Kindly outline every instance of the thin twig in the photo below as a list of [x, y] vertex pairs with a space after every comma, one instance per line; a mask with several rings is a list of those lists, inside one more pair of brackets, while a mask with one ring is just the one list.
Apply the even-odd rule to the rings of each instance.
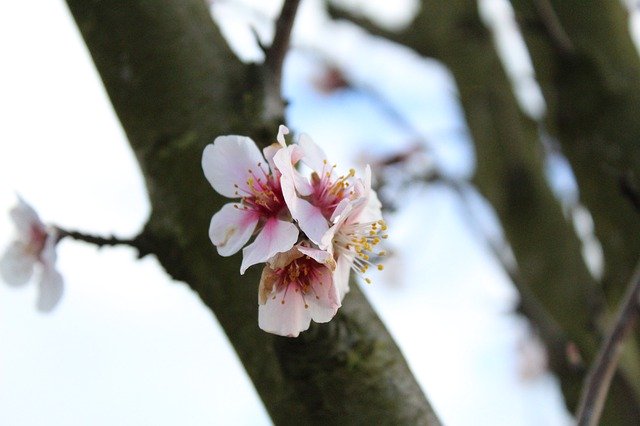
[[265, 67], [266, 76], [265, 87], [265, 119], [278, 119], [282, 117], [284, 112], [284, 104], [281, 97], [281, 86], [282, 70], [284, 59], [289, 48], [290, 41], [290, 37], [300, 0], [286, 0], [283, 5], [280, 15], [275, 24], [275, 33], [273, 41], [270, 47], [266, 50]]
[[610, 333], [607, 337], [596, 359], [590, 369], [585, 381], [577, 414], [577, 426], [597, 426], [606, 399], [610, 383], [616, 369], [618, 361], [622, 351], [624, 340], [636, 322], [640, 313], [639, 307], [640, 295], [640, 261], [633, 275], [619, 309], [615, 323]]
[[144, 244], [144, 239], [141, 234], [132, 239], [124, 239], [113, 236], [105, 237], [83, 233], [78, 231], [70, 231], [56, 226], [55, 228], [58, 234], [58, 240], [67, 237], [82, 241], [101, 247], [107, 246], [126, 245], [137, 249], [140, 257], [150, 253], [150, 251], [146, 244]]

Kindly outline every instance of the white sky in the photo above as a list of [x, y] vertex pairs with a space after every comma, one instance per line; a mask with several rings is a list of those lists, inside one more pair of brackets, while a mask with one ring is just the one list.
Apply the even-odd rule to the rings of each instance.
[[[270, 424], [263, 408], [212, 314], [184, 284], [170, 281], [152, 257], [136, 262], [133, 250], [123, 248], [98, 250], [81, 242], [63, 241], [58, 248], [58, 263], [66, 282], [66, 294], [57, 309], [48, 316], [35, 312], [35, 283], [16, 290], [0, 284], [0, 423], [11, 425], [153, 425]], [[464, 217], [459, 199], [444, 187], [413, 188], [402, 194], [402, 208], [389, 218], [391, 230], [390, 246], [398, 255], [387, 262], [385, 274], [365, 291], [391, 330], [436, 409], [447, 425], [559, 425], [567, 423], [555, 380], [546, 373], [522, 379], [518, 346], [532, 347], [522, 320], [510, 314], [516, 300], [515, 292]], [[3, 56], [0, 89], [0, 248], [10, 241], [12, 230], [5, 212], [14, 202], [15, 190], [36, 208], [44, 221], [97, 234], [135, 235], [150, 211], [138, 169], [73, 22], [62, 1], [0, 2], [0, 51]], [[385, 153], [410, 144], [416, 135], [404, 129], [366, 96], [345, 91], [329, 97], [313, 92], [311, 82], [318, 73], [318, 62], [309, 49], [325, 52], [359, 84], [374, 87], [405, 115], [422, 138], [430, 142], [438, 160], [454, 176], [468, 175], [474, 163], [451, 78], [441, 66], [379, 41], [373, 41], [346, 25], [322, 26], [313, 2], [305, 3], [296, 32], [296, 45], [305, 47], [287, 60], [285, 92], [292, 102], [288, 115], [291, 127], [308, 133], [345, 169], [364, 152]], [[278, 9], [270, 2], [262, 2], [267, 15]]]

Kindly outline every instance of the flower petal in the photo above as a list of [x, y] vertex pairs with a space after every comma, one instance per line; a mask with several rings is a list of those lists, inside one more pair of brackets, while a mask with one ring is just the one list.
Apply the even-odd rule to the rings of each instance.
[[295, 291], [291, 288], [287, 291], [286, 287], [283, 286], [282, 290], [278, 292], [268, 296], [264, 304], [259, 305], [259, 316], [258, 320], [260, 328], [265, 331], [282, 336], [297, 337], [301, 331], [307, 330], [310, 327], [311, 315], [309, 308], [305, 308], [305, 302], [300, 293]]
[[339, 300], [342, 301], [344, 297], [349, 291], [349, 282], [350, 274], [352, 263], [352, 259], [350, 259], [346, 256], [340, 255], [337, 260], [337, 265], [335, 270], [333, 273], [333, 282], [339, 296]]
[[270, 170], [274, 171], [278, 169], [277, 168], [274, 162], [274, 157], [277, 152], [283, 148], [279, 145], [280, 144], [275, 143], [268, 146], [263, 149], [263, 154], [270, 168]]
[[242, 248], [250, 238], [255, 229], [259, 219], [259, 215], [255, 212], [251, 210], [244, 210], [242, 205], [237, 203], [227, 203], [212, 217], [209, 229], [209, 235], [212, 242], [216, 247], [218, 252], [221, 256], [231, 256]]
[[331, 270], [335, 269], [335, 262], [332, 255], [327, 251], [305, 246], [301, 244], [296, 246], [297, 250], [303, 254], [308, 256], [313, 259], [320, 264], [326, 266]]
[[293, 206], [289, 206], [292, 217], [297, 221], [301, 229], [307, 236], [310, 240], [317, 244], [319, 244], [329, 227], [327, 220], [324, 217], [320, 209], [303, 199], [297, 199]]
[[309, 180], [296, 170], [295, 166], [299, 160], [303, 153], [300, 147], [295, 145], [291, 145], [284, 149], [279, 150], [274, 156], [273, 160], [277, 169], [279, 170], [282, 175], [281, 180], [287, 180], [294, 185], [294, 188], [300, 195], [305, 196], [309, 195], [313, 192], [313, 188]]
[[62, 275], [51, 265], [43, 265], [42, 276], [39, 283], [39, 293], [37, 303], [37, 309], [42, 312], [50, 312], [59, 303], [64, 291], [64, 285]]
[[14, 286], [19, 286], [27, 283], [33, 274], [34, 265], [36, 261], [34, 257], [29, 255], [25, 244], [20, 241], [13, 241], [7, 248], [4, 254], [0, 260], [0, 275], [7, 284]]
[[341, 305], [338, 291], [334, 285], [332, 273], [329, 268], [318, 268], [318, 279], [312, 284], [313, 292], [306, 295], [305, 300], [308, 306], [312, 320], [319, 323], [324, 323], [330, 321], [335, 315], [338, 309]]
[[297, 227], [292, 223], [279, 220], [275, 218], [270, 218], [265, 224], [264, 228], [260, 232], [253, 243], [243, 249], [243, 259], [240, 272], [243, 274], [249, 266], [266, 261], [278, 253], [288, 251], [296, 243], [299, 232]]
[[247, 181], [251, 176], [250, 170], [260, 178], [263, 172], [267, 173], [265, 161], [254, 141], [246, 136], [227, 135], [217, 137], [213, 144], [206, 145], [202, 159], [202, 167], [206, 177], [214, 189], [220, 194], [229, 198], [239, 198], [243, 195], [243, 191], [249, 192]]
[[303, 133], [299, 136], [298, 144], [304, 151], [304, 155], [303, 162], [309, 166], [313, 170], [319, 174], [323, 172], [326, 164], [325, 164], [327, 157], [323, 150], [311, 139], [311, 137]]
[[45, 231], [45, 226], [34, 209], [19, 196], [18, 197], [18, 204], [11, 209], [9, 214], [16, 227], [21, 240], [26, 241], [30, 239], [33, 227], [40, 228], [44, 234]]
[[290, 133], [289, 129], [284, 125], [280, 125], [278, 129], [278, 133], [276, 139], [279, 144], [284, 148], [286, 147], [286, 144], [284, 136]]

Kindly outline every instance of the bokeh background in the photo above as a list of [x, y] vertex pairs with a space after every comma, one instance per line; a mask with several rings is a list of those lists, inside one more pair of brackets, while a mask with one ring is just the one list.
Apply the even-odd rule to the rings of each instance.
[[[308, 133], [343, 170], [372, 162], [390, 210], [386, 213], [390, 234], [385, 271], [374, 276], [374, 284], [362, 286], [400, 346], [432, 404], [446, 425], [565, 425], [570, 423], [556, 379], [547, 370], [544, 350], [524, 318], [516, 313], [517, 295], [486, 240], [500, 241], [501, 231], [491, 211], [470, 186], [463, 197], [447, 185], [426, 179], [435, 165], [449, 177], [462, 180], [473, 175], [474, 155], [451, 75], [439, 62], [422, 59], [404, 48], [367, 35], [350, 24], [329, 21], [316, 0], [302, 3], [284, 73], [284, 93], [290, 102], [286, 117], [293, 131]], [[6, 425], [152, 425], [271, 424], [268, 416], [213, 315], [186, 285], [170, 280], [152, 256], [138, 261], [135, 250], [124, 247], [98, 249], [85, 243], [63, 240], [58, 247], [58, 266], [65, 279], [66, 292], [57, 309], [47, 315], [35, 311], [36, 282], [19, 289], [0, 285], [0, 423]], [[20, 193], [48, 223], [93, 234], [129, 237], [140, 231], [150, 210], [139, 169], [72, 18], [62, 0], [0, 3], [0, 141], [0, 251], [10, 242], [14, 231], [6, 213]], [[245, 62], [263, 59], [253, 32], [268, 44], [280, 1], [221, 0], [212, 3], [212, 13], [236, 52]], [[534, 116], [545, 109], [506, 2], [486, 0], [479, 3], [486, 23], [494, 29], [524, 109]], [[414, 1], [352, 1], [348, 2], [392, 28], [408, 22], [417, 7]], [[549, 166], [550, 179], [559, 196], [572, 197], [576, 184], [561, 158]], [[383, 167], [386, 160], [411, 152], [412, 161]], [[591, 264], [599, 262], [596, 250]]]

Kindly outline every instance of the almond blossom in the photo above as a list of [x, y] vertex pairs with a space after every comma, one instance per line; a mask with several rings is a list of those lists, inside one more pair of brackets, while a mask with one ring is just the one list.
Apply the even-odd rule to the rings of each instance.
[[[220, 136], [204, 150], [202, 164], [205, 175], [215, 190], [226, 197], [241, 199], [227, 204], [211, 219], [209, 234], [220, 255], [227, 256], [237, 253], [256, 233], [255, 241], [243, 249], [242, 274], [250, 265], [265, 262], [259, 286], [259, 327], [267, 332], [292, 337], [309, 328], [312, 320], [318, 323], [328, 322], [334, 317], [349, 287], [348, 282], [351, 269], [364, 275], [371, 265], [383, 269], [375, 261], [385, 253], [374, 249], [386, 235], [386, 225], [382, 219], [380, 202], [371, 186], [371, 171], [368, 165], [363, 178], [356, 177], [354, 168], [340, 177], [335, 171], [336, 166], [329, 163], [324, 152], [307, 135], [301, 135], [297, 143], [287, 146], [284, 136], [290, 132], [285, 126], [280, 126], [276, 143], [264, 149], [262, 155], [251, 139], [241, 136]], [[299, 169], [302, 164], [312, 171], [306, 174]]]
[[[206, 147], [203, 154], [202, 165], [206, 178], [217, 192], [229, 198], [240, 199], [240, 202], [227, 203], [212, 218], [209, 230], [210, 239], [217, 248], [219, 255], [230, 256], [237, 252], [257, 233], [255, 241], [243, 249], [243, 260], [241, 266], [241, 275], [250, 266], [267, 260], [279, 253], [291, 249], [298, 239], [299, 229], [290, 221], [290, 214], [283, 196], [280, 181], [280, 173], [273, 164], [273, 158], [280, 146], [275, 144], [263, 150], [264, 158], [252, 139], [244, 136], [229, 135], [217, 137], [214, 142]], [[278, 138], [283, 138], [279, 133]]]
[[[335, 170], [336, 166], [329, 165], [325, 154], [321, 148], [315, 144], [309, 136], [302, 134], [299, 139], [297, 144], [284, 147], [275, 154], [274, 162], [281, 173], [281, 183], [284, 198], [291, 212], [292, 216], [298, 223], [302, 231], [308, 236], [310, 240], [317, 244], [329, 228], [329, 221], [339, 203], [349, 197], [350, 188], [356, 180], [355, 175], [355, 170], [351, 169], [347, 175], [336, 176]], [[295, 168], [299, 161], [305, 164], [313, 170], [309, 179], [304, 176]]]
[[[376, 264], [377, 259], [386, 255], [386, 251], [376, 251], [376, 247], [382, 240], [387, 238], [387, 224], [382, 220], [381, 205], [376, 193], [371, 187], [371, 170], [367, 165], [364, 179], [356, 181], [349, 197], [342, 200], [336, 208], [331, 219], [333, 224], [324, 234], [319, 247], [333, 254], [337, 259], [338, 270], [351, 269], [363, 276], [365, 282], [371, 283], [371, 279], [364, 276], [372, 265], [379, 270], [383, 270], [383, 264]], [[339, 290], [343, 295], [349, 291], [348, 280]]]
[[40, 311], [47, 312], [52, 310], [62, 297], [64, 287], [62, 277], [55, 267], [56, 256], [55, 247], [58, 239], [56, 230], [48, 227], [41, 221], [35, 210], [19, 197], [18, 203], [10, 212], [10, 216], [16, 227], [17, 232], [16, 239], [10, 243], [0, 261], [0, 274], [6, 283], [13, 286], [20, 286], [26, 284], [33, 275], [35, 269], [40, 269], [39, 290], [37, 307]]
[[343, 284], [335, 281], [346, 277], [334, 274], [336, 263], [329, 252], [310, 247], [311, 243], [303, 241], [286, 252], [277, 254], [264, 267], [259, 287], [259, 327], [268, 332], [284, 336], [297, 337], [300, 332], [308, 329], [312, 320], [318, 323], [328, 322], [334, 317], [341, 304], [337, 288]]

